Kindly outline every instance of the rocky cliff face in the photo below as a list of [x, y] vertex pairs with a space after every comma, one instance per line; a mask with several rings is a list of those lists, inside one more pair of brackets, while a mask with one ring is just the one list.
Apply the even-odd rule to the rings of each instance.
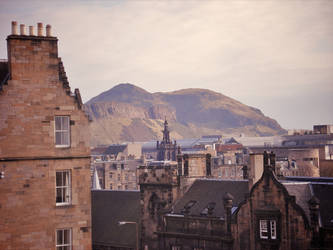
[[266, 116], [259, 110], [245, 105], [233, 99], [218, 93], [209, 90], [201, 89], [187, 89], [165, 93], [150, 93], [142, 89], [131, 84], [121, 84], [93, 98], [85, 104], [85, 108], [93, 120], [91, 124], [92, 140], [92, 145], [105, 144], [126, 141], [145, 141], [160, 138], [163, 125], [163, 121], [166, 117], [170, 124], [172, 130], [171, 135], [173, 139], [178, 139], [187, 137], [196, 137], [209, 134], [221, 134], [244, 133], [250, 135], [273, 135], [280, 134], [285, 132], [276, 121]]

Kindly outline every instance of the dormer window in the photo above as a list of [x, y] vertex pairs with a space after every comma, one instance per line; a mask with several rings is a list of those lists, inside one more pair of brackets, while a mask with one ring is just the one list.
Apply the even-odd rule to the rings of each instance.
[[260, 219], [259, 222], [259, 233], [260, 239], [277, 239], [277, 225], [276, 220], [262, 219]]

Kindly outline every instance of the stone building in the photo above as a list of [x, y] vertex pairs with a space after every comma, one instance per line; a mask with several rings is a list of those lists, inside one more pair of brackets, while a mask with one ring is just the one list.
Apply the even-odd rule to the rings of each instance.
[[[309, 178], [305, 181], [301, 179], [287, 179], [280, 182], [275, 176], [275, 154], [254, 154], [250, 156], [249, 180], [197, 179], [189, 189], [184, 191], [181, 187], [183, 177], [175, 165], [142, 167], [140, 173], [141, 203], [141, 249], [180, 249], [185, 250], [198, 249], [315, 249], [329, 247], [332, 243], [333, 227], [330, 223], [333, 212], [333, 204], [327, 202], [327, 198], [333, 194], [333, 179], [320, 180], [313, 178]], [[254, 170], [253, 168], [261, 164], [261, 168]]]
[[[333, 203], [329, 200], [333, 193], [333, 178], [295, 177], [287, 177], [283, 180], [277, 180], [275, 173], [275, 154], [251, 154], [249, 167], [243, 170], [249, 172], [243, 176], [248, 176], [249, 180], [196, 179], [188, 189], [183, 189], [185, 178], [175, 162], [156, 162], [152, 165], [141, 166], [139, 170], [140, 197], [132, 197], [129, 191], [118, 192], [117, 197], [97, 190], [99, 197], [95, 199], [101, 207], [93, 212], [93, 220], [103, 220], [99, 225], [99, 232], [103, 231], [103, 225], [112, 226], [126, 215], [139, 226], [136, 232], [140, 234], [139, 249], [185, 250], [202, 249], [208, 250], [223, 249], [247, 250], [266, 249], [307, 249], [311, 250], [326, 249], [332, 249], [333, 241]], [[119, 201], [123, 204], [131, 204], [140, 210], [138, 217], [131, 217], [134, 211], [112, 209], [104, 205], [108, 204], [102, 201], [108, 197], [113, 200], [107, 202], [111, 204]], [[103, 241], [109, 243], [108, 248], [95, 248], [98, 249], [131, 249], [135, 247], [117, 248], [124, 239], [129, 239], [129, 234], [123, 234], [118, 239], [104, 235]], [[117, 227], [113, 226], [115, 234], [120, 235]], [[100, 215], [100, 211], [109, 211], [105, 216]]]
[[0, 79], [1, 84], [0, 97], [0, 170], [5, 173], [5, 177], [0, 180], [0, 191], [1, 195], [0, 206], [0, 249], [91, 249], [91, 220], [90, 169], [90, 154], [88, 124], [88, 118], [82, 110], [82, 103], [79, 90], [71, 92], [61, 59], [58, 56], [57, 38], [51, 35], [51, 26], [46, 25], [46, 36], [44, 35], [43, 24], [39, 22], [37, 35], [34, 34], [33, 26], [29, 26], [29, 34], [26, 34], [24, 25], [20, 24], [20, 34], [17, 33], [17, 23], [12, 21], [12, 34], [7, 37], [8, 60], [1, 68], [6, 70], [4, 79]]
[[156, 147], [157, 151], [157, 160], [160, 161], [168, 161], [166, 160], [176, 161], [177, 159], [177, 154], [179, 149], [177, 147], [177, 143], [176, 141], [172, 142], [170, 139], [170, 132], [168, 127], [168, 123], [166, 119], [165, 118], [163, 134], [163, 139], [160, 143], [160, 141], [157, 141]]
[[96, 168], [100, 182], [100, 184], [103, 189], [118, 190], [138, 190], [137, 172], [137, 168], [142, 164], [142, 160], [110, 160], [108, 161], [97, 161], [92, 163], [92, 168], [94, 169]]

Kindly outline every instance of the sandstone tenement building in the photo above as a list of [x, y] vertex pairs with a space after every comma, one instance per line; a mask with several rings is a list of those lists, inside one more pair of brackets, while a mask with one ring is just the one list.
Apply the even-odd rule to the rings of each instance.
[[6, 176], [0, 180], [0, 249], [53, 249], [77, 249], [84, 250], [91, 249], [91, 204], [90, 181], [90, 151], [89, 144], [88, 119], [82, 109], [82, 103], [79, 90], [71, 92], [63, 65], [58, 55], [57, 38], [51, 35], [51, 26], [46, 25], [46, 35], [44, 35], [43, 24], [39, 22], [36, 36], [33, 27], [29, 26], [29, 34], [26, 34], [24, 25], [20, 24], [20, 35], [17, 31], [17, 22], [12, 22], [12, 34], [7, 37], [8, 61], [1, 62], [0, 97], [0, 169]]

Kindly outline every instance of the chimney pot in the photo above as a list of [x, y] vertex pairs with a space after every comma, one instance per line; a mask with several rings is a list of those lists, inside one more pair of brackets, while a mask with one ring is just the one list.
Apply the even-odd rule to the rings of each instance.
[[12, 21], [12, 35], [17, 35], [17, 22], [16, 21]]
[[30, 36], [34, 36], [34, 28], [33, 30], [34, 27], [33, 26], [29, 26], [29, 34]]
[[20, 24], [20, 35], [25, 35], [25, 25], [24, 24]]
[[49, 37], [51, 36], [51, 25], [47, 24], [46, 27], [46, 36]]
[[43, 36], [43, 23], [38, 23], [38, 36]]

